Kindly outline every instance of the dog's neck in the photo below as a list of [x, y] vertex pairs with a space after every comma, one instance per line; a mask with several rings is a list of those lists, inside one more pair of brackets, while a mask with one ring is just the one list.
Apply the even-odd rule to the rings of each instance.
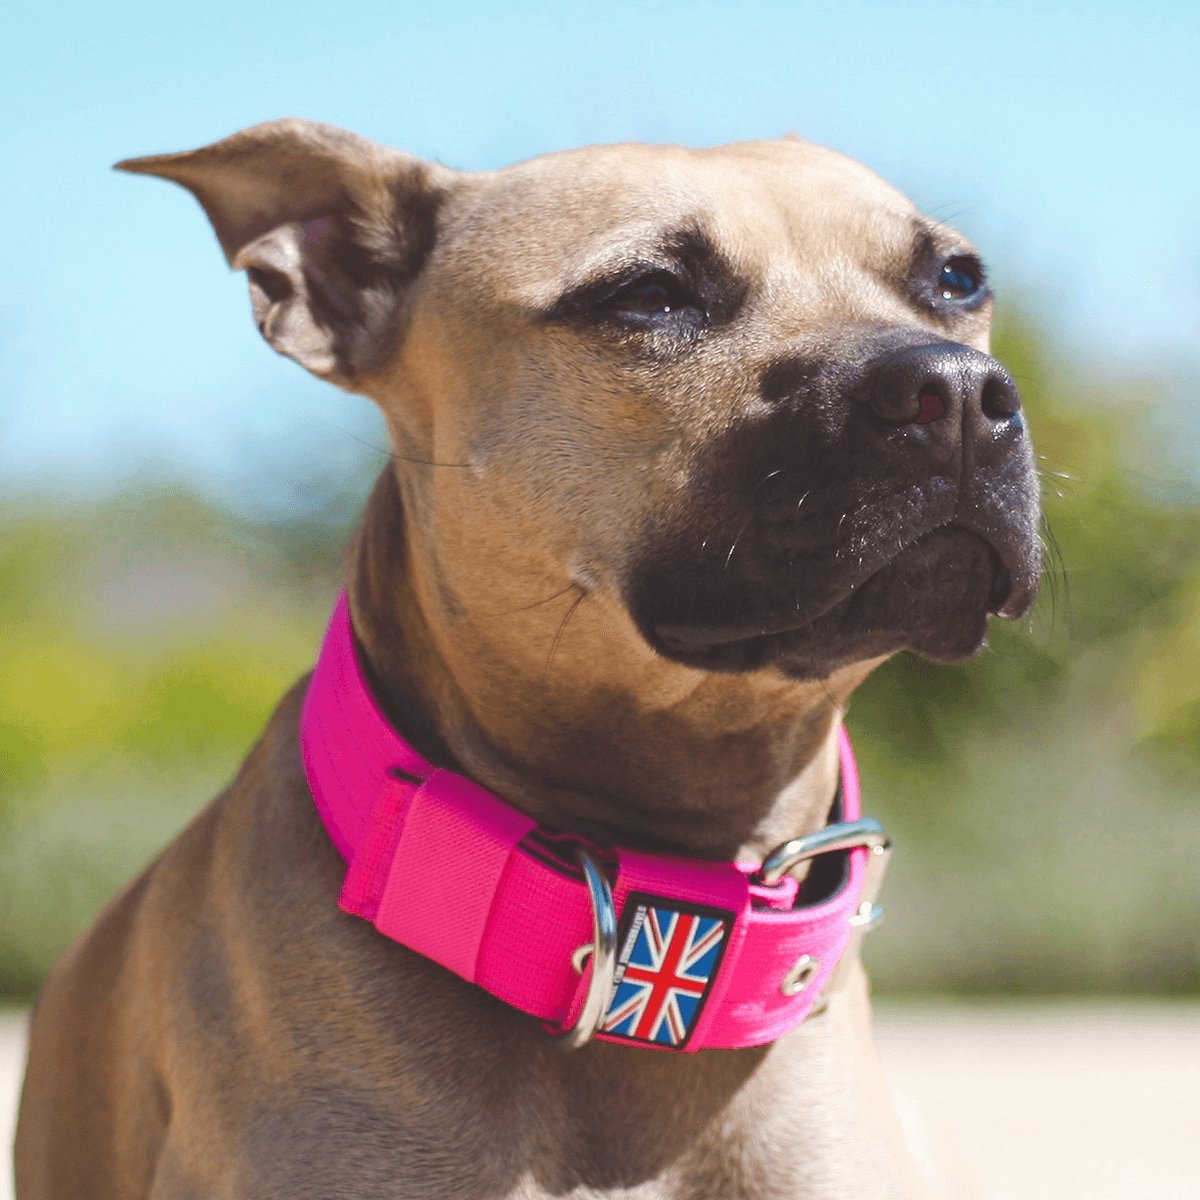
[[[385, 470], [373, 491], [351, 553], [349, 584], [352, 617], [372, 686], [388, 719], [429, 761], [467, 773], [545, 825], [637, 848], [717, 859], [760, 857], [776, 844], [824, 825], [838, 781], [837, 732], [846, 698], [874, 664], [863, 664], [820, 683], [799, 683], [774, 672], [745, 676], [706, 674], [658, 658], [639, 644], [630, 656], [618, 640], [592, 656], [591, 671], [549, 676], [544, 645], [551, 644], [570, 597], [543, 614], [539, 649], [523, 656], [502, 655], [487, 635], [501, 614], [455, 628], [429, 614], [430, 574], [407, 525], [399, 485], [391, 469]], [[454, 643], [485, 647], [468, 658], [445, 653]]]

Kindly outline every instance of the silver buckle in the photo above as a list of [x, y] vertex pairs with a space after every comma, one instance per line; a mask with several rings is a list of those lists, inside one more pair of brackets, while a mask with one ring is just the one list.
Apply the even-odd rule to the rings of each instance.
[[865, 848], [869, 851], [857, 911], [850, 917], [851, 935], [845, 950], [826, 983], [825, 988], [811, 1010], [813, 1014], [823, 1011], [830, 997], [839, 990], [858, 952], [862, 937], [882, 920], [884, 909], [876, 903], [892, 845], [882, 825], [875, 818], [863, 817], [856, 821], [831, 824], [812, 834], [785, 842], [766, 857], [761, 868], [751, 878], [752, 882], [768, 886], [778, 883], [787, 872], [798, 863], [826, 853]]
[[586, 956], [591, 955], [592, 973], [585, 1002], [574, 1025], [560, 1034], [547, 1034], [552, 1044], [565, 1051], [578, 1049], [590, 1040], [602, 1023], [612, 995], [617, 957], [617, 918], [611, 889], [599, 858], [587, 847], [580, 845], [577, 849], [577, 858], [584, 875], [590, 898], [593, 918], [593, 941], [577, 948], [572, 957], [573, 965], [580, 974], [586, 967]]
[[[751, 882], [770, 886], [778, 882], [796, 863], [824, 854], [866, 847], [869, 853], [858, 909], [850, 919], [852, 930], [848, 945], [811, 1012], [822, 1012], [831, 994], [838, 990], [857, 952], [862, 936], [882, 919], [883, 909], [875, 903], [892, 845], [879, 821], [868, 817], [856, 821], [833, 824], [807, 836], [785, 842], [768, 856], [760, 869], [750, 877]], [[577, 1049], [587, 1043], [600, 1028], [612, 997], [617, 957], [617, 919], [612, 892], [600, 860], [587, 846], [579, 845], [576, 852], [589, 894], [593, 918], [593, 940], [575, 949], [571, 960], [576, 971], [583, 974], [589, 956], [592, 961], [592, 973], [584, 1004], [574, 1025], [560, 1034], [547, 1034], [551, 1044], [565, 1051]]]

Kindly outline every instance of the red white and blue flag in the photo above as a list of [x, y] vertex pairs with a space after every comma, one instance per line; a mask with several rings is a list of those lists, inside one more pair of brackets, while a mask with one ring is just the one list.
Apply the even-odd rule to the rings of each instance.
[[608, 1035], [669, 1047], [681, 1047], [694, 1029], [710, 987], [717, 973], [733, 914], [719, 910], [689, 911], [669, 907], [663, 898], [630, 896], [625, 910], [633, 912], [616, 971], [613, 996], [601, 1029]]

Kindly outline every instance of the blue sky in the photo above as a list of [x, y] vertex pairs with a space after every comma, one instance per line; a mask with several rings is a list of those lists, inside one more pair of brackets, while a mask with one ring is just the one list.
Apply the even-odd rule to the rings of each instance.
[[270, 353], [252, 329], [242, 278], [228, 274], [201, 212], [182, 190], [108, 171], [120, 157], [194, 147], [260, 120], [291, 114], [325, 120], [460, 168], [487, 168], [573, 144], [630, 139], [708, 144], [793, 130], [861, 158], [935, 215], [959, 226], [981, 246], [1000, 289], [1021, 289], [1076, 346], [1104, 361], [1186, 364], [1200, 355], [1200, 9], [1193, 3], [963, 3], [808, 2], [536, 4], [287, 3], [215, 0], [189, 6], [119, 0], [102, 5], [68, 3], [10, 12], [0, 50], [0, 99], [3, 103], [0, 278], [0, 488], [92, 493], [138, 472], [185, 476], [248, 506], [317, 463], [334, 473], [378, 436], [366, 402], [342, 395]]

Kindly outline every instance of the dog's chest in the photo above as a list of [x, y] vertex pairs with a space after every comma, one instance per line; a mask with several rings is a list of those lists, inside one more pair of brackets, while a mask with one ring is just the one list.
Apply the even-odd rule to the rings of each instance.
[[[847, 1062], [839, 1026], [809, 1032], [760, 1054], [708, 1052], [692, 1057], [610, 1046], [571, 1055], [549, 1052], [504, 1018], [491, 1045], [438, 1044], [445, 1030], [437, 1027], [430, 1042], [392, 1046], [386, 1071], [375, 1078], [309, 1074], [275, 1091], [264, 1081], [257, 1101], [241, 1108], [239, 1168], [228, 1194], [295, 1200], [330, 1196], [446, 1198], [487, 1197], [535, 1200], [586, 1195], [671, 1200], [846, 1197], [898, 1200], [911, 1194], [907, 1180], [896, 1174], [895, 1140], [883, 1107], [861, 1093], [860, 1063]], [[441, 997], [446, 1024], [478, 1033], [478, 1013]]]
[[[896, 1164], [904, 1164], [881, 1090], [864, 1083], [875, 1078], [865, 1028], [866, 990], [860, 975], [827, 1011], [767, 1048], [687, 1054], [596, 1042], [569, 1054], [553, 1048], [532, 1019], [344, 914], [311, 883], [338, 867], [329, 844], [311, 835], [315, 820], [303, 797], [289, 797], [279, 818], [258, 821], [281, 832], [264, 858], [247, 855], [243, 902], [221, 937], [193, 943], [180, 978], [204, 983], [188, 989], [190, 1062], [208, 1064], [174, 1081], [180, 1126], [167, 1137], [166, 1162], [189, 1125], [209, 1127], [200, 1158], [179, 1165], [197, 1193], [303, 1200], [309, 1197], [532, 1198], [616, 1195], [661, 1200], [854, 1197], [899, 1200], [911, 1193]], [[209, 1187], [213, 1144], [230, 1146], [226, 1187]]]

